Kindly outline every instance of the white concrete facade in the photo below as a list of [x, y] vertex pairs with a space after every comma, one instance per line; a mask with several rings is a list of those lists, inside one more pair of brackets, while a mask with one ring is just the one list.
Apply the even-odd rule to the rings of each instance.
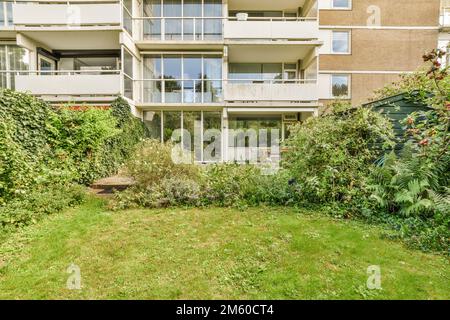
[[[192, 1], [176, 0], [167, 5], [164, 0], [34, 0], [20, 1], [0, 1], [4, 15], [0, 22], [0, 59], [4, 51], [4, 70], [0, 70], [0, 86], [28, 92], [54, 103], [77, 103], [107, 106], [118, 94], [123, 96], [131, 103], [134, 113], [145, 121], [160, 121], [155, 126], [158, 137], [165, 141], [164, 128], [170, 116], [179, 117], [180, 128], [190, 116], [197, 117], [202, 125], [217, 113], [221, 114], [219, 129], [225, 132], [233, 125], [253, 126], [271, 122], [282, 131], [281, 138], [286, 137], [288, 130], [286, 124], [297, 122], [318, 114], [321, 100], [330, 100], [338, 97], [351, 98], [351, 77], [347, 74], [319, 72], [320, 54], [351, 54], [351, 31], [319, 27], [319, 10], [339, 9], [351, 10], [352, 0], [346, 8], [336, 8], [334, 0], [202, 0]], [[448, 30], [442, 33], [442, 43], [448, 40]], [[442, 23], [447, 23], [447, 11], [443, 11]], [[224, 142], [223, 155], [227, 148]]]

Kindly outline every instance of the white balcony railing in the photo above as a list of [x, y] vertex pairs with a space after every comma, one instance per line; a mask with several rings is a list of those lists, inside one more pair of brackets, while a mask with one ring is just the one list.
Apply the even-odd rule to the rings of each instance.
[[165, 41], [169, 40], [184, 41], [219, 41], [225, 39], [317, 39], [319, 30], [317, 18], [249, 18], [244, 21], [238, 19], [234, 17], [227, 18], [209, 17], [142, 17], [132, 19], [137, 22], [140, 35], [138, 39], [146, 41]]
[[309, 39], [319, 39], [319, 33], [318, 22], [316, 18], [309, 18], [303, 17], [301, 18], [248, 18], [245, 20], [240, 20], [237, 18], [230, 18], [225, 21], [224, 26], [224, 39], [296, 39], [300, 40]]
[[225, 91], [224, 97], [225, 101], [314, 101], [318, 100], [318, 91], [317, 80], [313, 79], [309, 80], [302, 79], [290, 80], [255, 80], [244, 79], [240, 80], [230, 80], [225, 84], [224, 93]]
[[446, 27], [450, 27], [450, 7], [446, 7], [441, 10], [440, 23], [441, 26]]
[[223, 18], [213, 17], [143, 17], [133, 19], [138, 22], [140, 33], [140, 40], [161, 41], [173, 40], [184, 41], [219, 41], [223, 39]]
[[146, 79], [144, 80], [135, 80], [135, 84], [134, 89], [139, 91], [138, 101], [142, 103], [193, 103], [197, 104], [204, 103], [219, 103], [223, 101], [222, 79], [199, 79], [195, 80], [177, 79]]
[[17, 2], [13, 4], [13, 21], [16, 26], [38, 27], [63, 26], [77, 27], [78, 26], [121, 26], [121, 5], [119, 1], [92, 1], [87, 3], [82, 1], [64, 1], [54, 2], [50, 0], [45, 3], [21, 2]]
[[29, 92], [32, 94], [42, 96], [116, 96], [120, 94], [121, 90], [121, 74], [120, 70], [90, 70], [86, 71], [76, 70], [53, 70], [51, 71], [6, 71], [0, 72], [0, 77], [4, 76], [9, 81], [10, 87], [18, 91]]

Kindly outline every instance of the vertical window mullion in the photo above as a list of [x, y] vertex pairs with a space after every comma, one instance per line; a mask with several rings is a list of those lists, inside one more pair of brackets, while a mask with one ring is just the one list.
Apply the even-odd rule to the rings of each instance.
[[181, 57], [181, 87], [182, 98], [181, 96], [182, 103], [185, 103], [184, 92], [184, 54], [182, 54]]
[[201, 111], [201, 140], [201, 162], [204, 162], [204, 111]]
[[184, 112], [185, 111], [181, 110], [181, 114], [180, 118], [181, 124], [181, 143], [182, 149], [184, 152], [184, 129], [183, 131], [184, 127]]
[[162, 97], [161, 102], [164, 103], [165, 103], [165, 84], [166, 86], [165, 79], [164, 61], [164, 56], [162, 53], [160, 56], [161, 71], [162, 85], [161, 84], [162, 89], [161, 91]]
[[204, 8], [205, 4], [204, 5], [204, 0], [202, 0], [201, 11], [201, 24], [202, 28], [201, 33], [201, 40], [204, 40], [204, 36], [205, 28], [204, 24], [205, 20], [204, 17], [205, 19], [205, 12]]
[[182, 16], [181, 21], [181, 39], [184, 40], [184, 15], [185, 17], [184, 12], [184, 0], [181, 0], [181, 10], [182, 8], [181, 13]]
[[203, 82], [204, 74], [204, 55], [202, 55], [201, 58], [202, 63], [201, 78], [201, 87], [200, 85], [201, 91], [201, 102], [203, 105], [204, 101], [204, 94], [205, 96], [204, 87], [204, 80]]
[[[7, 71], [11, 71], [10, 64], [9, 45], [5, 45], [5, 63], [6, 69]], [[11, 76], [12, 76], [11, 72], [7, 73], [6, 74], [6, 87], [10, 89], [11, 89]]]
[[161, 143], [164, 143], [164, 111], [161, 110], [161, 115], [160, 119], [161, 123]]

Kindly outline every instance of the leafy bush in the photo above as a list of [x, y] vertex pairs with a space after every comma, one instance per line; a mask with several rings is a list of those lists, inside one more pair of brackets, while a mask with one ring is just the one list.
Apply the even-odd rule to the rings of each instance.
[[37, 222], [44, 216], [57, 213], [66, 208], [72, 206], [79, 204], [85, 199], [85, 189], [77, 185], [68, 184], [66, 185], [56, 185], [50, 188], [46, 187], [39, 187], [30, 192], [25, 196], [17, 197], [5, 205], [0, 207], [0, 228], [4, 231], [10, 230]]
[[55, 113], [51, 106], [43, 101], [28, 94], [13, 91], [6, 89], [0, 89], [0, 118], [3, 119], [9, 118], [12, 123], [12, 128], [14, 129], [11, 133], [12, 140], [22, 147], [27, 152], [30, 157], [34, 156], [39, 157], [42, 153], [47, 152], [50, 147], [48, 143], [49, 125], [49, 119]]
[[251, 206], [263, 204], [282, 205], [294, 204], [297, 193], [295, 187], [289, 183], [289, 172], [281, 171], [275, 175], [263, 175], [261, 169], [252, 165], [222, 164], [213, 164], [202, 167], [189, 164], [178, 164], [173, 162], [172, 158], [174, 150], [171, 144], [163, 144], [155, 140], [149, 140], [144, 142], [127, 165], [127, 172], [136, 182], [135, 186], [125, 191], [116, 194], [110, 205], [111, 209], [121, 209], [135, 207], [143, 207], [190, 206], [205, 206], [209, 205], [222, 206]]
[[368, 191], [366, 185], [366, 178], [370, 171], [371, 166], [379, 155], [379, 150], [373, 147], [380, 144], [383, 148], [392, 147], [393, 133], [390, 122], [379, 114], [367, 109], [360, 108], [339, 112], [335, 112], [323, 117], [308, 119], [305, 123], [294, 126], [291, 130], [291, 137], [285, 142], [288, 149], [284, 159], [284, 165], [295, 179], [300, 189], [301, 197], [312, 203], [338, 203], [350, 207], [356, 206]]
[[51, 213], [78, 201], [78, 192], [74, 193], [72, 183], [88, 184], [94, 179], [116, 173], [119, 168], [134, 151], [135, 146], [145, 135], [145, 127], [139, 119], [134, 118], [126, 101], [120, 98], [115, 101], [109, 111], [89, 108], [77, 111], [64, 108], [54, 108], [45, 102], [30, 95], [9, 90], [0, 90], [0, 214], [3, 227], [24, 225], [45, 214]]
[[423, 250], [436, 250], [449, 253], [450, 225], [450, 122], [450, 77], [448, 73], [448, 68], [442, 69], [438, 60], [443, 57], [443, 51], [436, 50], [424, 56], [424, 61], [429, 64], [429, 69], [411, 76], [407, 76], [404, 80], [390, 88], [386, 88], [381, 91], [390, 94], [399, 90], [406, 90], [423, 104], [430, 105], [432, 111], [412, 113], [403, 123], [409, 141], [400, 155], [390, 154], [385, 156], [379, 167], [374, 168], [370, 177], [370, 188], [373, 192], [370, 198], [374, 202], [374, 207], [368, 211], [395, 227], [399, 231], [398, 236], [405, 239], [410, 244]]
[[32, 183], [34, 167], [32, 162], [27, 159], [27, 155], [22, 146], [14, 141], [13, 136], [15, 131], [14, 122], [8, 117], [0, 117], [0, 205], [4, 204], [9, 199], [15, 195], [24, 193], [31, 183]]

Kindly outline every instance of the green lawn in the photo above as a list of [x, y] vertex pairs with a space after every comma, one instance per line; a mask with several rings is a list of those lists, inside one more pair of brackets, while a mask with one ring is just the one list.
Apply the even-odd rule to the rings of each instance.
[[[158, 299], [397, 299], [450, 299], [450, 263], [445, 257], [430, 255], [407, 249], [399, 243], [381, 239], [381, 229], [352, 221], [338, 221], [317, 213], [281, 208], [258, 208], [242, 210], [217, 208], [207, 209], [186, 209], [136, 210], [117, 212], [107, 212], [100, 200], [92, 199], [82, 206], [50, 217], [9, 237], [0, 246], [0, 299]], [[82, 290], [68, 290], [65, 283], [69, 275], [65, 270], [72, 262], [81, 268]], [[380, 265], [382, 275], [382, 290], [370, 290], [366, 289], [367, 269], [371, 265]]]

